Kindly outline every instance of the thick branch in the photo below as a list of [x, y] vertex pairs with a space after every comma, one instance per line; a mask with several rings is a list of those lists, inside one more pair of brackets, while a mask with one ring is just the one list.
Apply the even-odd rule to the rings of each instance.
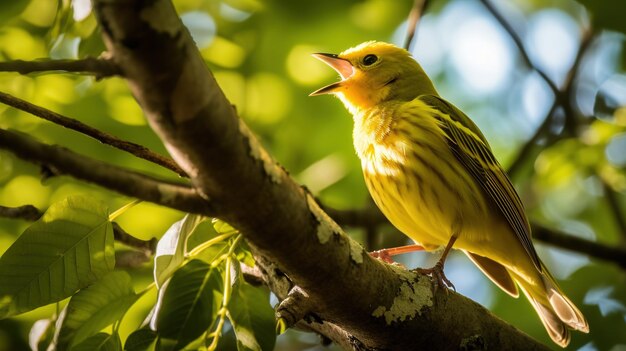
[[122, 140], [112, 135], [95, 128], [89, 126], [77, 120], [62, 115], [5, 93], [0, 92], [0, 102], [54, 123], [86, 135], [103, 143], [129, 153], [133, 155], [171, 170], [182, 176], [186, 176], [185, 172], [171, 159], [156, 153], [141, 145], [134, 143]]
[[61, 147], [43, 144], [30, 137], [13, 132], [0, 129], [0, 149], [6, 149], [22, 159], [39, 164], [44, 165], [57, 174], [65, 174], [118, 192], [125, 195], [184, 211], [208, 215], [214, 215], [206, 200], [198, 195], [194, 188], [184, 185], [166, 182], [83, 156]]
[[37, 72], [61, 71], [88, 74], [94, 75], [98, 78], [102, 78], [122, 74], [118, 66], [114, 64], [111, 60], [105, 59], [88, 57], [83, 59], [75, 60], [69, 60], [65, 59], [57, 60], [44, 60], [28, 61], [20, 60], [0, 62], [0, 72], [16, 72], [22, 74], [27, 74]]
[[[409, 350], [427, 345], [437, 349], [456, 349], [477, 337], [492, 349], [546, 349], [542, 345], [500, 320], [478, 305], [455, 293], [432, 296], [429, 280], [374, 260], [343, 232], [268, 154], [241, 120], [207, 69], [191, 37], [178, 18], [170, 1], [94, 1], [94, 9], [103, 30], [106, 44], [114, 60], [123, 70], [133, 93], [156, 131], [178, 163], [187, 173], [197, 188], [220, 204], [220, 217], [238, 228], [263, 255], [268, 257], [309, 296], [318, 316], [342, 328], [369, 348]], [[409, 307], [401, 312], [392, 309], [399, 304]]]

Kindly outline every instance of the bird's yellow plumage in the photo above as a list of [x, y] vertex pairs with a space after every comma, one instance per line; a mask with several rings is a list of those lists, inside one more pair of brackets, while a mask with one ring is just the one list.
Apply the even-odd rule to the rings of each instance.
[[342, 80], [318, 90], [311, 95], [331, 93], [339, 97], [354, 118], [354, 146], [361, 161], [366, 184], [378, 207], [397, 228], [427, 250], [446, 247], [441, 261], [432, 271], [443, 276], [443, 263], [450, 247], [462, 250], [496, 284], [511, 295], [517, 297], [518, 285], [532, 303], [552, 339], [562, 347], [570, 343], [569, 328], [587, 332], [588, 325], [581, 313], [564, 295], [539, 258], [532, 243], [530, 227], [520, 199], [505, 173], [493, 155], [487, 141], [475, 124], [462, 112], [439, 96], [427, 75], [406, 50], [381, 42], [367, 42], [338, 54], [315, 54], [340, 73]]

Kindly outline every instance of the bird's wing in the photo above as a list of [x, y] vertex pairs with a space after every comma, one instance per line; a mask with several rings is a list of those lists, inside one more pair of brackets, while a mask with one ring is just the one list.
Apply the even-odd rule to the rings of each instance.
[[459, 161], [468, 171], [501, 212], [508, 222], [532, 260], [537, 269], [542, 272], [541, 264], [532, 242], [530, 226], [525, 213], [523, 205], [518, 195], [503, 169], [495, 158], [485, 138], [475, 124], [459, 109], [437, 96], [431, 95], [422, 95], [417, 98], [439, 112], [434, 115], [446, 135], [449, 146]]

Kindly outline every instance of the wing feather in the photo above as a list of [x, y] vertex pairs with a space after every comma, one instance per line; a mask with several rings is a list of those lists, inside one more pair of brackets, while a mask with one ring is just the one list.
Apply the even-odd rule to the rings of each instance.
[[463, 165], [493, 202], [510, 225], [519, 240], [522, 244], [538, 270], [542, 271], [541, 264], [531, 239], [531, 231], [522, 202], [505, 172], [495, 158], [486, 139], [475, 124], [460, 110], [439, 97], [432, 95], [423, 95], [417, 98], [439, 112], [434, 115], [446, 135], [449, 146], [459, 161]]

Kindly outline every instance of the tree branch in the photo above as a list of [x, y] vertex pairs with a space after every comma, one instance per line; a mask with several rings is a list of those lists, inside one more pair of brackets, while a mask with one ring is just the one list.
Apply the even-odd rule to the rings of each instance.
[[413, 42], [417, 29], [417, 25], [426, 9], [428, 5], [428, 0], [414, 0], [413, 6], [409, 14], [407, 22], [407, 32], [403, 46], [405, 49], [410, 51], [412, 42]]
[[43, 60], [29, 61], [19, 60], [0, 62], [0, 72], [16, 72], [24, 75], [29, 73], [40, 72], [61, 71], [86, 74], [94, 75], [98, 79], [122, 74], [118, 66], [112, 61], [107, 59], [89, 57], [84, 59], [74, 60], [69, 60], [65, 59], [57, 60]]
[[108, 145], [131, 154], [137, 157], [148, 161], [173, 171], [184, 177], [186, 176], [185, 172], [171, 159], [156, 153], [141, 145], [134, 143], [122, 140], [110, 134], [87, 125], [77, 120], [62, 115], [0, 91], [0, 102], [43, 119], [81, 133]]
[[185, 185], [167, 182], [80, 155], [62, 147], [43, 144], [30, 137], [13, 132], [0, 129], [0, 149], [6, 149], [22, 159], [39, 164], [44, 165], [49, 168], [56, 174], [65, 174], [118, 192], [125, 195], [187, 212], [202, 214], [209, 216], [216, 216], [208, 202], [197, 193], [195, 189]]
[[[191, 37], [178, 18], [170, 1], [162, 0], [148, 2], [136, 0], [118, 1], [95, 0], [94, 10], [103, 32], [105, 43], [114, 60], [123, 70], [133, 93], [153, 127], [177, 162], [186, 172], [198, 190], [204, 194], [209, 194], [220, 207], [220, 217], [240, 230], [249, 241], [308, 295], [317, 316], [338, 326], [368, 348], [393, 349], [415, 349], [428, 345], [433, 348], [444, 349], [457, 348], [476, 338], [496, 349], [546, 349], [542, 345], [497, 318], [477, 304], [453, 292], [432, 296], [430, 279], [382, 263], [366, 254], [362, 247], [349, 238], [319, 207], [310, 194], [305, 191], [273, 160], [238, 116], [208, 70]], [[395, 309], [400, 304], [408, 308]]]
[[613, 247], [584, 239], [553, 229], [549, 229], [541, 225], [534, 223], [532, 226], [533, 232], [533, 236], [539, 240], [552, 245], [569, 250], [586, 254], [590, 256], [614, 263], [620, 266], [621, 268], [626, 269], [626, 247]]
[[[622, 268], [626, 268], [626, 247], [615, 247], [576, 237], [572, 234], [557, 230], [548, 228], [542, 225], [535, 223], [531, 223], [532, 228], [533, 238], [545, 243], [553, 246], [588, 255], [595, 258], [617, 264]], [[386, 218], [377, 208], [373, 208], [365, 210], [338, 210], [324, 206], [324, 210], [341, 225], [356, 227], [366, 227], [379, 226], [385, 224], [390, 224]]]

